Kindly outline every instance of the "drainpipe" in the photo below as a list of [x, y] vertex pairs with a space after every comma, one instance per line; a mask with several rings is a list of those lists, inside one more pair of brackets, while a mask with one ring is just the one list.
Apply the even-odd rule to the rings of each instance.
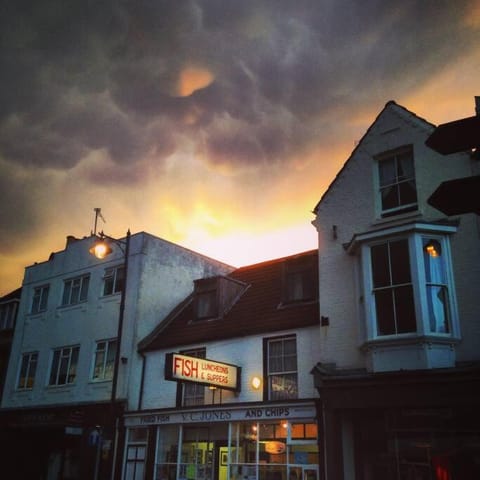
[[142, 358], [142, 365], [141, 376], [140, 391], [138, 401], [137, 411], [142, 409], [143, 399], [144, 389], [145, 371], [146, 357], [144, 353], [139, 353]]

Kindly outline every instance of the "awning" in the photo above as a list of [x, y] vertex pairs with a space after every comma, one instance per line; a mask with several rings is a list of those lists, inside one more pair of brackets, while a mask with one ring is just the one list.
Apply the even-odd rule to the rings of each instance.
[[475, 213], [480, 216], [480, 175], [465, 177], [443, 182], [434, 192], [427, 201], [432, 206], [448, 216], [469, 213]]
[[477, 115], [439, 125], [428, 138], [425, 142], [427, 146], [444, 155], [459, 152], [465, 151], [480, 147], [480, 116]]

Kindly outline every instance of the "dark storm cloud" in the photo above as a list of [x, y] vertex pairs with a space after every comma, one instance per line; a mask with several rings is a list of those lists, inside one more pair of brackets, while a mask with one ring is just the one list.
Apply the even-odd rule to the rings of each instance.
[[[300, 148], [322, 140], [316, 125], [339, 101], [359, 107], [366, 104], [379, 82], [391, 84], [392, 90], [400, 92], [434, 74], [437, 68], [474, 44], [473, 34], [461, 24], [465, 11], [465, 2], [431, 1], [279, 1], [207, 1], [67, 2], [50, 0], [43, 2], [10, 2], [1, 16], [0, 68], [2, 79], [0, 98], [0, 155], [8, 162], [66, 169], [76, 165], [89, 151], [102, 149], [119, 165], [136, 164], [155, 151], [157, 162], [174, 151], [185, 137], [194, 142], [201, 138], [214, 164], [219, 159], [233, 168], [259, 160], [282, 162]], [[181, 69], [190, 64], [208, 70], [215, 79], [211, 84], [187, 97], [178, 96], [176, 89]]]

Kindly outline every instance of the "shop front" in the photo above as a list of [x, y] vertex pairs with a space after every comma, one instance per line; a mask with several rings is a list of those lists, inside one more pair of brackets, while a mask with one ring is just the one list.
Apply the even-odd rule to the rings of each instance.
[[129, 414], [125, 415], [126, 439], [124, 456], [123, 479], [128, 480], [152, 479], [159, 480], [311, 480], [318, 480], [318, 435], [315, 402], [281, 403], [234, 405], [220, 405], [190, 409], [181, 408]]
[[113, 424], [112, 409], [106, 404], [90, 404], [73, 406], [41, 407], [30, 409], [3, 410], [0, 416], [0, 441], [2, 448], [0, 457], [2, 477], [9, 478], [49, 480], [78, 480], [90, 478], [105, 479], [111, 476], [112, 431], [107, 428]]

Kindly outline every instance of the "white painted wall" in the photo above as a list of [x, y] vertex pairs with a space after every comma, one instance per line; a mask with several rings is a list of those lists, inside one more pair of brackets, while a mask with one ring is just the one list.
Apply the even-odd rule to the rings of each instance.
[[[111, 382], [90, 382], [93, 357], [97, 340], [116, 338], [119, 313], [120, 294], [103, 297], [103, 279], [105, 268], [123, 264], [122, 250], [114, 246], [114, 253], [103, 260], [96, 260], [88, 251], [93, 241], [91, 237], [69, 243], [66, 249], [51, 256], [49, 260], [26, 268], [8, 372], [1, 406], [7, 408], [65, 404], [72, 402], [94, 402], [110, 400]], [[191, 292], [193, 279], [232, 270], [225, 265], [143, 232], [131, 236], [127, 292], [121, 355], [127, 359], [127, 364], [120, 363], [117, 399], [128, 397], [129, 403], [136, 406], [142, 360], [136, 352], [136, 345], [177, 303]], [[80, 344], [80, 350], [76, 381], [74, 385], [53, 387], [47, 386], [53, 348]], [[61, 307], [64, 280], [90, 272], [88, 301], [74, 306]], [[17, 391], [16, 387], [22, 353], [38, 350], [39, 356], [34, 388], [27, 391]], [[50, 285], [47, 311], [34, 315], [30, 314], [34, 288], [46, 284]]]
[[[146, 353], [145, 376], [142, 409], [171, 408], [176, 407], [176, 396], [177, 382], [164, 379], [165, 366], [165, 354], [198, 347], [206, 347], [206, 358], [220, 362], [233, 364], [242, 367], [241, 380], [241, 391], [238, 395], [228, 391], [223, 391], [222, 403], [259, 402], [263, 400], [262, 388], [257, 391], [253, 390], [250, 383], [253, 376], [263, 377], [263, 339], [281, 335], [297, 334], [297, 362], [299, 385], [299, 399], [307, 399], [316, 398], [318, 394], [313, 383], [313, 377], [310, 373], [313, 367], [314, 352], [318, 347], [318, 327], [309, 327], [296, 330], [280, 331], [268, 334], [237, 338], [191, 346], [178, 346], [177, 348]], [[218, 402], [218, 392], [215, 400]]]
[[[352, 238], [354, 234], [380, 228], [410, 219], [433, 221], [445, 218], [443, 214], [427, 204], [426, 200], [442, 181], [471, 175], [479, 172], [479, 162], [471, 160], [467, 154], [458, 154], [443, 156], [425, 146], [425, 140], [434, 128], [395, 104], [390, 104], [377, 119], [332, 184], [320, 203], [314, 225], [317, 229], [319, 242], [320, 314], [329, 317], [330, 326], [320, 328], [320, 342], [316, 359], [321, 362], [334, 363], [340, 368], [365, 368], [366, 359], [359, 347], [365, 339], [364, 329], [365, 323], [361, 294], [359, 257], [346, 254], [344, 247]], [[480, 360], [480, 304], [478, 297], [480, 290], [480, 226], [478, 217], [469, 214], [461, 216], [458, 232], [451, 237], [451, 244], [462, 340], [456, 347], [457, 361]], [[404, 215], [389, 219], [380, 219], [375, 204], [377, 196], [374, 187], [375, 166], [373, 156], [407, 144], [413, 144], [415, 164], [419, 212]], [[337, 225], [337, 239], [333, 238], [332, 226]]]

